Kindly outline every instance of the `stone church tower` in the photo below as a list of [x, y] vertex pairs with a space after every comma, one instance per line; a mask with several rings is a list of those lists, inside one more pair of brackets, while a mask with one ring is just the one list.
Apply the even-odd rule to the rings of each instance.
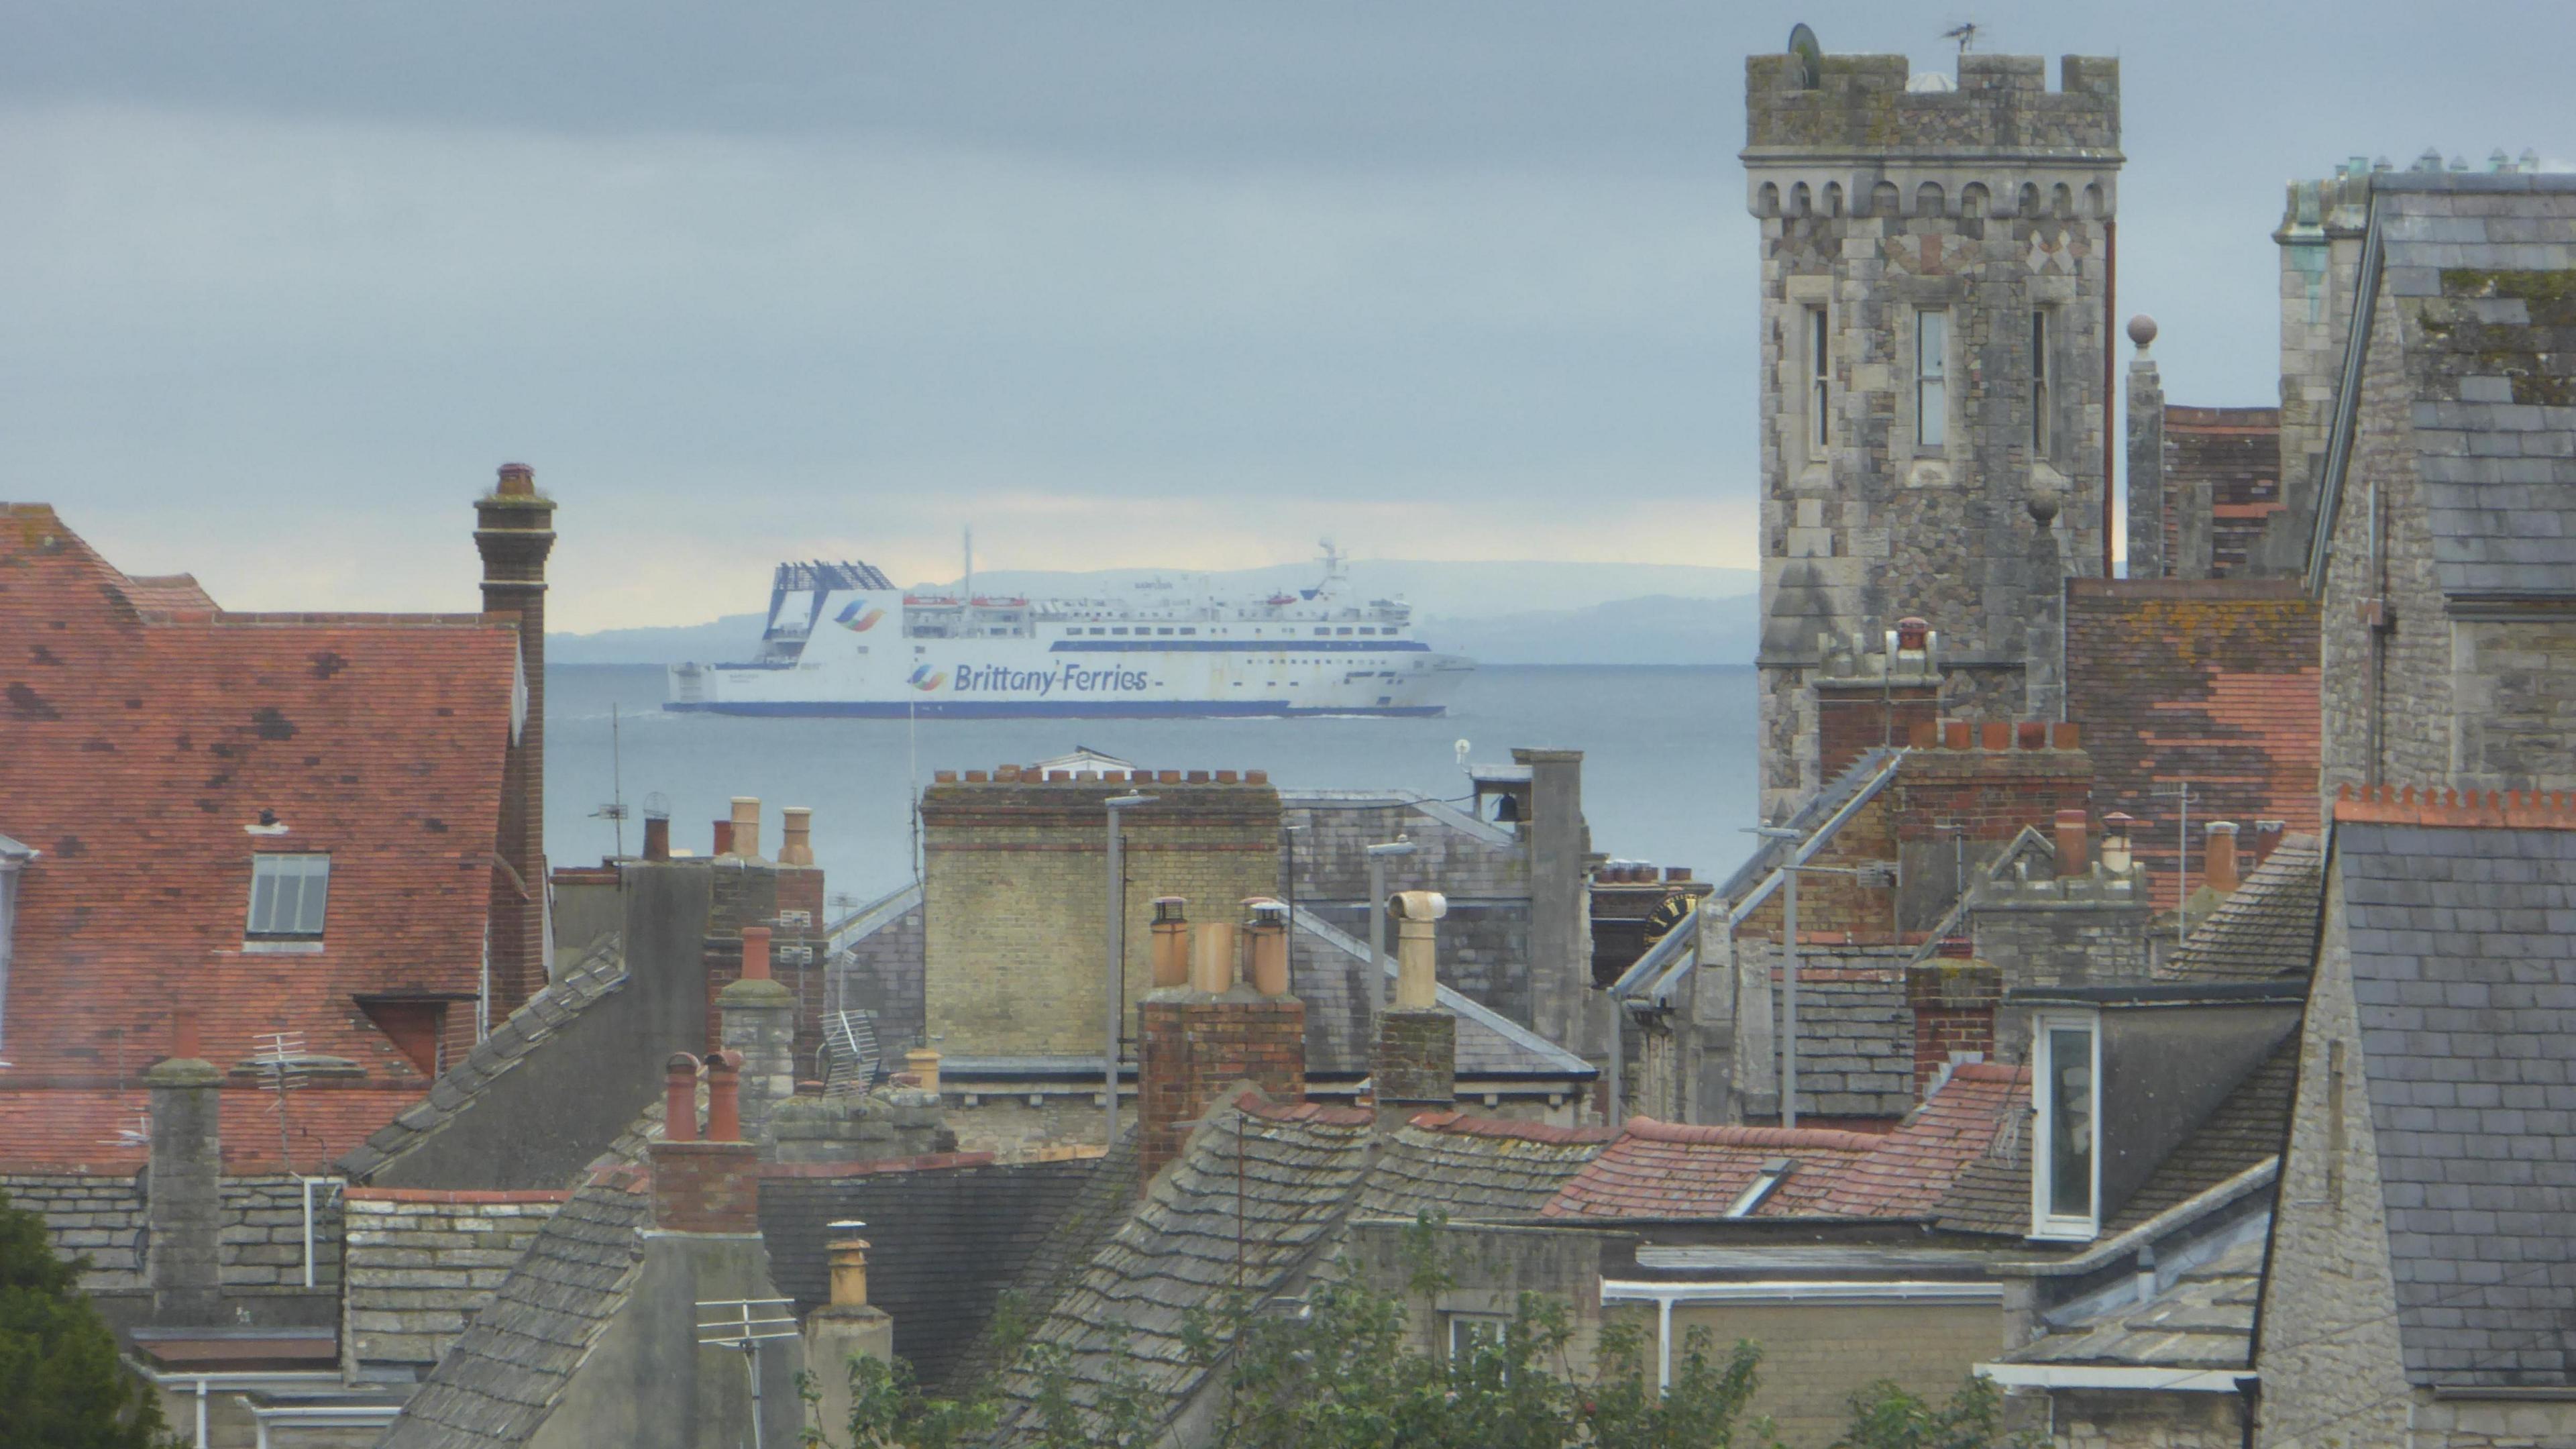
[[1911, 76], [1904, 55], [1827, 55], [1812, 51], [1747, 58], [1748, 202], [1761, 227], [1762, 604], [1760, 769], [1765, 818], [1780, 819], [1866, 747], [1905, 740], [1909, 723], [1942, 715], [2058, 718], [2063, 707], [2062, 580], [2107, 572], [2108, 381], [2119, 130], [2117, 61], [2066, 56], [2054, 91], [2038, 57], [1961, 54], [1958, 77]]

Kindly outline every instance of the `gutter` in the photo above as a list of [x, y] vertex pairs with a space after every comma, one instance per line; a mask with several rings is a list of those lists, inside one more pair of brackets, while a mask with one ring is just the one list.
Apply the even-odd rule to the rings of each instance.
[[205, 1372], [155, 1369], [128, 1359], [128, 1366], [162, 1390], [174, 1392], [193, 1392], [195, 1403], [193, 1449], [209, 1449], [209, 1394], [216, 1389], [237, 1391], [339, 1389], [343, 1384], [338, 1370], [209, 1371]]
[[2194, 1369], [2128, 1365], [1978, 1363], [1972, 1372], [2002, 1386], [2016, 1388], [2194, 1392], [2238, 1394], [2259, 1383], [2259, 1375], [2251, 1369]]

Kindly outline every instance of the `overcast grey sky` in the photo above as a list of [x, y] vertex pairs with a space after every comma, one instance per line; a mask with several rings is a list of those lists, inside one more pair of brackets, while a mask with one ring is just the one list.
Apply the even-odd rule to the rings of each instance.
[[467, 501], [503, 459], [525, 459], [563, 503], [555, 604], [560, 628], [687, 622], [754, 606], [776, 557], [855, 553], [908, 578], [950, 574], [961, 523], [993, 566], [1240, 566], [1301, 557], [1322, 531], [1375, 556], [1752, 563], [1754, 231], [1741, 206], [1742, 60], [1807, 19], [1832, 51], [1910, 51], [1919, 68], [1948, 68], [1942, 28], [1973, 17], [1995, 51], [2119, 54], [2126, 95], [2120, 310], [2156, 314], [2168, 390], [2178, 402], [2262, 403], [2274, 398], [2274, 247], [2282, 184], [2352, 154], [2576, 152], [2570, 4], [2061, 4], [1233, 3], [356, 3], [11, 3], [0, 29], [0, 497], [47, 499], [131, 571], [194, 571], [231, 607], [463, 607], [473, 596]]

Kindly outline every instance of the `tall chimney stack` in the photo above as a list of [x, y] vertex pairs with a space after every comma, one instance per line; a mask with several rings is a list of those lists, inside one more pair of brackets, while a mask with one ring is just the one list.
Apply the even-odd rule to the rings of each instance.
[[1446, 915], [1446, 898], [1436, 891], [1399, 891], [1388, 904], [1398, 923], [1398, 974], [1394, 1004], [1378, 1019], [1370, 1068], [1379, 1112], [1404, 1115], [1451, 1105], [1455, 1098], [1456, 1021], [1452, 1014], [1437, 1005], [1436, 922]]
[[[1275, 1099], [1302, 1101], [1305, 1093], [1304, 1004], [1290, 994], [1267, 995], [1235, 979], [1236, 929], [1228, 922], [1202, 924], [1189, 957], [1188, 984], [1154, 989], [1140, 1003], [1138, 1131], [1141, 1191], [1185, 1146], [1189, 1127], [1217, 1105], [1218, 1094], [1233, 1083], [1248, 1081]], [[1168, 952], [1165, 904], [1171, 924], [1178, 924], [1183, 910], [1178, 897], [1157, 900], [1157, 946]], [[1156, 959], [1158, 980], [1165, 957]]]
[[475, 539], [482, 566], [483, 612], [517, 621], [520, 669], [524, 679], [524, 717], [516, 721], [506, 751], [496, 853], [509, 869], [494, 872], [490, 921], [490, 1019], [498, 1023], [540, 989], [548, 979], [544, 890], [548, 875], [543, 841], [545, 676], [545, 564], [556, 537], [551, 525], [556, 503], [538, 494], [528, 465], [502, 464], [493, 492], [477, 500]]
[[794, 1094], [794, 1048], [796, 1001], [793, 993], [772, 977], [770, 957], [771, 929], [765, 926], [746, 926], [741, 933], [742, 975], [718, 993], [721, 1041], [728, 1055], [738, 1055], [744, 1065], [738, 1095], [745, 1138], [758, 1144], [774, 1108]]
[[152, 1290], [154, 1319], [173, 1325], [213, 1325], [222, 1319], [220, 1254], [221, 1166], [219, 1122], [221, 1071], [201, 1056], [195, 1009], [182, 1007], [174, 1013], [173, 1055], [152, 1067], [144, 1076], [149, 1092], [150, 1165], [147, 1183], [147, 1277]]
[[[757, 1235], [758, 1158], [753, 1145], [740, 1140], [737, 1079], [741, 1064], [732, 1052], [718, 1052], [706, 1060], [709, 1103], [707, 1129], [703, 1141], [669, 1137], [649, 1144], [655, 1226], [666, 1232]], [[669, 1067], [670, 1088], [675, 1099], [680, 1089], [682, 1057], [674, 1056]]]

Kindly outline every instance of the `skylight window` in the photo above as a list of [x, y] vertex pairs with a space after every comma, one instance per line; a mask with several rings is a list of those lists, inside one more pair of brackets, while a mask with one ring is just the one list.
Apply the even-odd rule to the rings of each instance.
[[317, 940], [323, 935], [329, 886], [330, 858], [327, 854], [262, 853], [254, 855], [252, 883], [246, 931], [251, 939]]
[[1730, 1205], [1724, 1215], [1729, 1219], [1752, 1216], [1794, 1169], [1794, 1160], [1785, 1156], [1767, 1160], [1754, 1179]]

